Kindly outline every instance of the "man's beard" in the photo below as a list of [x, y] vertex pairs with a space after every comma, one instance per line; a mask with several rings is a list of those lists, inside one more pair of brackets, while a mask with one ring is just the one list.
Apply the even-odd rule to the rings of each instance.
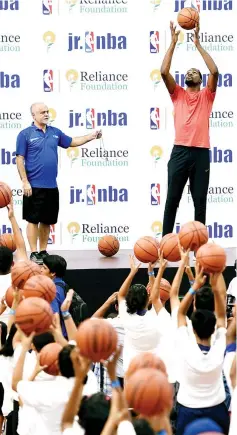
[[196, 83], [191, 79], [188, 80], [187, 78], [185, 81], [185, 83], [187, 87], [192, 87], [190, 88], [195, 87], [199, 84], [197, 83]]

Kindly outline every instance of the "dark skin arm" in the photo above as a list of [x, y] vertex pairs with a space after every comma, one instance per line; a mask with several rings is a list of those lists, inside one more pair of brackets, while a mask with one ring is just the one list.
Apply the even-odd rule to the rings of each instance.
[[176, 86], [176, 83], [174, 78], [170, 73], [170, 69], [174, 51], [178, 40], [179, 35], [180, 31], [176, 32], [176, 26], [174, 26], [173, 22], [170, 22], [171, 38], [171, 43], [169, 48], [165, 56], [161, 66], [161, 75], [164, 82], [170, 94], [173, 94]]

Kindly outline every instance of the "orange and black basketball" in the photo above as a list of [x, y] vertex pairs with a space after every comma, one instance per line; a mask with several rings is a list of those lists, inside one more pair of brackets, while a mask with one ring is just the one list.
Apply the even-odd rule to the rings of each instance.
[[157, 261], [158, 257], [158, 253], [159, 245], [158, 241], [154, 238], [149, 236], [145, 236], [141, 238], [135, 243], [134, 250], [135, 257], [140, 261], [144, 263], [154, 262]]
[[22, 289], [26, 281], [32, 276], [41, 274], [41, 270], [40, 266], [33, 262], [28, 260], [23, 260], [25, 261], [19, 261], [15, 263], [11, 270], [11, 274], [12, 280], [13, 285], [17, 287]]
[[115, 236], [111, 235], [106, 235], [99, 240], [98, 245], [98, 249], [102, 255], [103, 255], [106, 257], [110, 257], [115, 255], [119, 250], [120, 244], [118, 240]]
[[7, 206], [10, 202], [12, 197], [12, 193], [11, 189], [6, 183], [2, 182], [0, 182], [0, 208], [3, 208]]

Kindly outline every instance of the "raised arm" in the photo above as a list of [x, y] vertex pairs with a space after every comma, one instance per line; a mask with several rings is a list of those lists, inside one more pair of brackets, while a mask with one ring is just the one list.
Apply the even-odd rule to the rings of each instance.
[[76, 137], [73, 138], [71, 143], [70, 146], [71, 147], [76, 147], [81, 146], [95, 139], [99, 139], [102, 137], [102, 133], [101, 130], [97, 130], [92, 133], [88, 135]]
[[209, 55], [205, 49], [201, 46], [199, 37], [200, 25], [200, 21], [195, 29], [194, 34], [195, 32], [194, 39], [194, 45], [195, 43], [197, 49], [201, 55], [206, 65], [210, 72], [207, 85], [211, 92], [215, 92], [217, 87], [218, 80], [219, 74], [218, 68], [211, 56]]
[[216, 327], [218, 328], [222, 327], [226, 327], [226, 286], [222, 273], [215, 273], [210, 275], [210, 283], [214, 296], [216, 320], [217, 318]]
[[172, 283], [170, 294], [170, 298], [171, 312], [178, 306], [180, 305], [179, 294], [180, 287], [182, 280], [185, 268], [188, 263], [189, 255], [189, 251], [184, 252], [183, 248], [179, 245], [180, 253], [181, 257], [181, 261], [178, 270]]
[[164, 82], [170, 94], [173, 94], [176, 86], [176, 83], [173, 77], [170, 73], [170, 69], [174, 51], [177, 43], [179, 34], [181, 32], [176, 32], [176, 26], [174, 26], [173, 22], [170, 22], [171, 38], [172, 38], [170, 46], [165, 56], [161, 66], [161, 75]]
[[14, 236], [15, 243], [16, 245], [16, 252], [17, 260], [28, 260], [26, 249], [25, 242], [18, 224], [15, 217], [13, 206], [13, 200], [11, 200], [11, 203], [7, 206], [8, 208], [8, 216], [11, 223]]
[[118, 292], [114, 292], [105, 302], [93, 315], [92, 317], [101, 318], [103, 318], [106, 313], [112, 304], [115, 304], [117, 300], [118, 294]]
[[131, 269], [129, 274], [125, 281], [123, 283], [118, 293], [118, 301], [119, 303], [124, 299], [126, 298], [128, 292], [134, 277], [136, 274], [139, 268], [141, 263], [137, 264], [135, 262], [135, 257], [130, 255], [130, 267]]
[[160, 256], [160, 267], [156, 277], [153, 285], [152, 288], [150, 296], [150, 301], [154, 307], [157, 314], [163, 307], [163, 306], [160, 300], [160, 284], [163, 274], [168, 262], [166, 261], [168, 260], [164, 260], [162, 254]]

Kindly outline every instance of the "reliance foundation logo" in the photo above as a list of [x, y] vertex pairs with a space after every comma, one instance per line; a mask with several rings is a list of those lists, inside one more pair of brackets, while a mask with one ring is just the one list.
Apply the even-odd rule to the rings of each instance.
[[[226, 87], [224, 88], [232, 87], [233, 85], [233, 81], [232, 74], [230, 73], [226, 73], [224, 74], [219, 74], [218, 83], [217, 87]], [[185, 88], [185, 77], [186, 73], [182, 73], [178, 71], [175, 71], [175, 80], [177, 84], [184, 88]], [[208, 86], [207, 85], [209, 74], [203, 74], [203, 81], [202, 86], [204, 87]]]
[[47, 52], [51, 51], [50, 50], [53, 46], [56, 40], [56, 36], [54, 32], [50, 31], [46, 31], [43, 35], [43, 40], [46, 46]]
[[68, 51], [71, 52], [76, 50], [80, 51], [84, 51], [86, 53], [93, 53], [97, 51], [103, 50], [114, 50], [118, 51], [127, 49], [127, 37], [123, 35], [114, 35], [111, 33], [106, 33], [102, 35], [96, 35], [94, 31], [87, 31], [82, 35], [75, 35], [72, 33], [68, 33]]
[[71, 147], [67, 149], [67, 156], [70, 162], [70, 168], [77, 167], [77, 163], [82, 167], [128, 167], [128, 158], [129, 154], [128, 149], [120, 149], [116, 150], [114, 149], [106, 150], [103, 148], [94, 148], [94, 149], [83, 147], [79, 148]]
[[210, 116], [210, 120], [209, 123], [211, 128], [231, 128], [235, 127], [235, 113], [232, 111], [222, 110], [218, 110], [220, 111], [212, 111]]
[[98, 14], [121, 13], [128, 13], [128, 0], [64, 0], [68, 5], [69, 12], [79, 11], [80, 13], [91, 14]]
[[20, 48], [21, 39], [20, 35], [6, 34], [0, 34], [0, 52], [20, 52], [21, 46]]
[[[232, 11], [233, 7], [233, 1], [231, 0], [197, 0], [197, 4], [200, 11]], [[186, 0], [174, 0], [174, 12], [179, 12], [179, 11], [187, 6]]]
[[70, 222], [67, 226], [67, 230], [70, 236], [71, 245], [79, 241], [83, 243], [97, 243], [105, 234], [113, 235], [118, 238], [119, 242], [129, 242], [129, 234], [130, 230], [129, 226], [125, 224], [121, 225], [106, 225], [102, 223], [96, 223], [93, 225], [86, 223], [79, 224], [78, 222]]
[[161, 81], [161, 71], [159, 69], [156, 69], [152, 70], [150, 74], [150, 78], [152, 82], [154, 90], [156, 90]]
[[70, 187], [69, 198], [69, 204], [81, 203], [90, 206], [94, 206], [101, 203], [111, 203], [120, 202], [118, 203], [128, 202], [128, 190], [125, 188], [114, 188], [113, 186], [109, 186], [101, 188], [99, 188], [94, 184], [88, 184], [83, 188], [77, 188], [73, 186]]
[[[222, 204], [234, 203], [234, 187], [232, 186], [209, 186], [208, 191], [207, 202], [213, 204], [223, 203]], [[189, 203], [193, 203], [193, 201], [191, 195], [190, 187], [188, 184], [186, 194], [188, 204]]]
[[87, 129], [94, 129], [98, 127], [108, 126], [109, 127], [126, 127], [128, 124], [127, 113], [123, 112], [114, 112], [113, 110], [109, 109], [103, 112], [97, 112], [95, 108], [88, 108], [81, 112], [74, 112], [74, 110], [69, 110], [69, 128], [78, 127], [84, 127]]
[[163, 154], [163, 150], [160, 146], [156, 145], [154, 145], [150, 150], [150, 155], [151, 155], [154, 166], [157, 167], [157, 165], [161, 159]]
[[81, 91], [119, 91], [128, 90], [128, 74], [122, 73], [110, 73], [99, 71], [95, 71], [91, 72], [87, 71], [78, 71], [74, 69], [71, 69], [66, 72], [65, 76], [68, 83], [70, 91], [74, 89], [77, 89]]
[[150, 3], [154, 12], [158, 11], [160, 4], [161, 6], [162, 0], [150, 0]]
[[[213, 52], [217, 52], [234, 51], [234, 35], [229, 33], [216, 33], [200, 32], [200, 41], [203, 47], [206, 51]], [[183, 47], [188, 51], [197, 51], [196, 47], [194, 43], [194, 32], [185, 32], [181, 31], [179, 35], [178, 43], [177, 44], [177, 48]]]
[[20, 112], [0, 112], [0, 130], [2, 129], [7, 130], [18, 129], [19, 131], [22, 127], [22, 113]]

